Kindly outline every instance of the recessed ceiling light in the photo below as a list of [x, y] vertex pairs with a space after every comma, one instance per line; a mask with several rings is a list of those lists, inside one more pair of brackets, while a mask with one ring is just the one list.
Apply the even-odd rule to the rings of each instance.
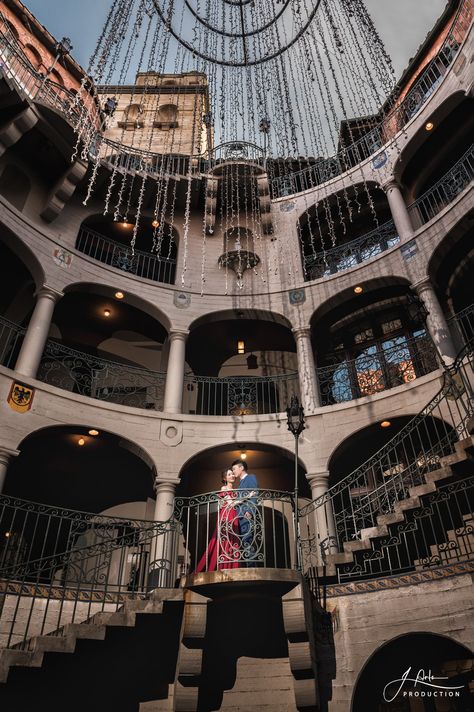
[[429, 132], [433, 130], [434, 126], [434, 123], [430, 121], [425, 124], [425, 130]]
[[77, 443], [80, 447], [81, 446], [85, 445], [85, 439], [81, 437], [81, 438], [78, 439]]
[[156, 219], [151, 222], [153, 228], [158, 228], [160, 226], [160, 222]]
[[245, 460], [246, 460], [247, 456], [247, 455], [246, 451], [241, 451], [240, 455], [240, 459]]
[[88, 434], [92, 436], [96, 436], [99, 435], [99, 431], [95, 429], [92, 429], [88, 431]]
[[359, 285], [355, 287], [354, 288], [354, 293], [359, 294], [363, 292], [363, 287]]
[[115, 298], [119, 300], [123, 299], [125, 295], [124, 294], [122, 291], [117, 291], [114, 296], [115, 296]]
[[382, 428], [386, 428], [391, 426], [391, 422], [389, 420], [385, 420], [380, 423], [380, 424]]
[[103, 313], [105, 317], [109, 317], [111, 315], [111, 311], [108, 309], [104, 309]]

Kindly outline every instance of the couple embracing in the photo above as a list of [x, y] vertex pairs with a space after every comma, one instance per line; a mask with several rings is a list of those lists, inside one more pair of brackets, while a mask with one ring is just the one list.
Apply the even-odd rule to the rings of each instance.
[[215, 531], [195, 570], [195, 573], [233, 568], [256, 566], [256, 529], [258, 525], [257, 493], [258, 483], [255, 475], [249, 473], [247, 463], [243, 460], [237, 459], [222, 474], [222, 486], [218, 496], [218, 517]]

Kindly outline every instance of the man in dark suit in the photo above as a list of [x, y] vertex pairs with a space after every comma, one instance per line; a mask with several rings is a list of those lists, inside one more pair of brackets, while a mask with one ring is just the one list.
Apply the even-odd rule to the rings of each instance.
[[244, 460], [238, 459], [231, 464], [233, 473], [240, 479], [239, 485], [236, 489], [238, 497], [236, 504], [239, 520], [239, 524], [242, 546], [242, 552], [243, 567], [254, 567], [259, 565], [258, 562], [257, 550], [261, 548], [262, 538], [259, 534], [259, 512], [257, 495], [259, 486], [255, 475], [248, 473], [248, 465]]

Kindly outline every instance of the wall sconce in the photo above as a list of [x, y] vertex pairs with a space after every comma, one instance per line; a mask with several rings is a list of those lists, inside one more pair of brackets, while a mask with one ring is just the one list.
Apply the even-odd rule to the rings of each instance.
[[243, 340], [239, 340], [237, 343], [237, 353], [240, 354], [244, 354], [245, 352], [245, 343]]

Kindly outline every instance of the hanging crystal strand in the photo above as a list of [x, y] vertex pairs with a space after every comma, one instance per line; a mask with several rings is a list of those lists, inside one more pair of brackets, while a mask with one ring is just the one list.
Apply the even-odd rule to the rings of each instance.
[[[191, 157], [189, 157], [188, 162], [187, 188], [184, 221], [183, 240], [183, 262], [181, 280], [182, 287], [185, 285], [185, 276], [187, 269], [188, 247], [188, 242], [190, 218], [191, 197], [192, 187], [192, 169], [193, 169]], [[191, 146], [195, 146], [196, 116], [196, 101], [194, 105], [191, 139]]]
[[122, 205], [124, 194], [127, 178], [127, 173], [122, 173], [122, 179], [114, 214], [114, 221], [118, 221], [120, 217], [120, 210]]

